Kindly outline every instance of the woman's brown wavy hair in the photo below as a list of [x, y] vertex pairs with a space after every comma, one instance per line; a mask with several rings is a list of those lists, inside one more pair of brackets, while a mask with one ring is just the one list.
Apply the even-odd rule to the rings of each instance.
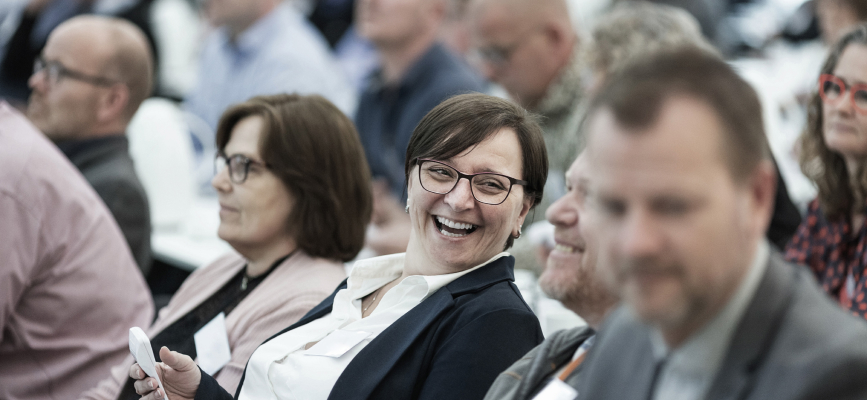
[[263, 160], [292, 194], [294, 203], [286, 224], [286, 228], [296, 241], [298, 247], [311, 256], [347, 262], [355, 258], [363, 246], [366, 228], [372, 213], [371, 177], [359, 136], [352, 121], [328, 100], [318, 95], [281, 94], [256, 97], [231, 107], [223, 115], [217, 128], [216, 143], [219, 150], [224, 150], [235, 126], [247, 116], [260, 116], [263, 121], [259, 150]]
[[[808, 107], [808, 118], [806, 127], [799, 140], [801, 148], [799, 162], [803, 173], [817, 185], [818, 191], [817, 199], [822, 210], [829, 219], [846, 218], [858, 207], [864, 206], [867, 195], [867, 170], [861, 165], [851, 177], [842, 155], [828, 148], [824, 139], [823, 128], [823, 103], [817, 89], [813, 94]], [[856, 44], [867, 46], [867, 24], [861, 24], [846, 34], [832, 47], [831, 52], [821, 70], [821, 74], [832, 74], [835, 69], [844, 50], [850, 45]]]

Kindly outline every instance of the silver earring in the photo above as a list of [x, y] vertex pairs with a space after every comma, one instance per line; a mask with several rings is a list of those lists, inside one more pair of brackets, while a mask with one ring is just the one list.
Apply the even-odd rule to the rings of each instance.
[[407, 204], [405, 208], [405, 211], [408, 215], [409, 211], [409, 204]]
[[523, 227], [519, 226], [519, 230], [518, 234], [513, 238], [518, 239], [522, 236], [522, 228]]

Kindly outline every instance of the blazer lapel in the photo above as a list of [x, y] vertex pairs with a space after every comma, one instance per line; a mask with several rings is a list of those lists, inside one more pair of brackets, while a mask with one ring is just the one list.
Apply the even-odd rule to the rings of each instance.
[[777, 252], [772, 251], [768, 263], [767, 269], [754, 297], [734, 334], [726, 357], [709, 392], [708, 400], [732, 400], [746, 398], [750, 392], [756, 372], [762, 364], [779, 330], [784, 315], [793, 293], [794, 270], [782, 260]]
[[298, 321], [269, 338], [262, 343], [263, 344], [282, 334], [298, 327], [302, 326], [315, 320], [321, 318], [330, 313], [333, 307], [333, 302], [336, 295], [339, 291], [347, 287], [347, 278], [334, 290], [332, 294], [312, 309]]
[[400, 357], [429, 326], [434, 321], [446, 310], [455, 305], [450, 293], [440, 290], [399, 319], [366, 346], [350, 363], [335, 383], [334, 387], [329, 395], [328, 399], [368, 398], [379, 383], [397, 362]]
[[514, 258], [507, 255], [458, 279], [433, 294], [396, 321], [359, 352], [337, 380], [328, 399], [368, 398], [379, 384], [397, 363], [399, 359], [415, 341], [425, 333], [443, 313], [454, 307], [456, 297], [466, 293], [479, 290], [504, 280], [514, 280], [512, 270]]

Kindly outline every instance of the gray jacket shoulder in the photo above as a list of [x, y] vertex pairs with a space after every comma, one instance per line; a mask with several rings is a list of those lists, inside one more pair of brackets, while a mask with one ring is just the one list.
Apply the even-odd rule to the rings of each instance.
[[756, 378], [756, 386], [748, 398], [753, 399], [775, 398], [808, 399], [867, 399], [867, 381], [862, 374], [867, 370], [867, 322], [844, 311], [817, 284], [811, 272], [804, 267], [787, 264], [779, 258], [771, 260], [792, 270], [794, 290], [777, 336], [767, 355], [767, 359]]
[[[537, 346], [499, 375], [487, 393], [484, 400], [516, 400], [529, 399], [540, 389], [540, 385], [545, 381], [556, 371], [571, 360], [573, 354], [584, 341], [596, 332], [590, 328], [585, 326], [555, 332], [542, 343]], [[572, 384], [577, 375], [577, 371], [567, 378], [567, 383]]]
[[[808, 270], [785, 262], [773, 251], [759, 287], [734, 333], [728, 353], [706, 398], [710, 400], [758, 399], [867, 399], [867, 381], [862, 376], [867, 367], [867, 324], [847, 314], [823, 293]], [[582, 377], [579, 388], [588, 399], [645, 399], [652, 380], [655, 363], [650, 344], [650, 329], [638, 321], [626, 310], [622, 308], [613, 313], [602, 329], [599, 338], [586, 362], [588, 370]]]

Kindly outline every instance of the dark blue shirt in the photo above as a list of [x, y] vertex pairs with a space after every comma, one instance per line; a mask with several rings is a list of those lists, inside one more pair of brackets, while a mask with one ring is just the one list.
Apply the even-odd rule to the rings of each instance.
[[415, 62], [398, 85], [387, 86], [383, 83], [381, 70], [371, 75], [367, 86], [361, 96], [355, 120], [373, 177], [386, 179], [393, 194], [400, 199], [405, 199], [404, 163], [407, 146], [413, 131], [421, 118], [441, 102], [454, 95], [471, 92], [480, 92], [484, 89], [483, 80], [466, 64], [439, 44], [435, 44]]

